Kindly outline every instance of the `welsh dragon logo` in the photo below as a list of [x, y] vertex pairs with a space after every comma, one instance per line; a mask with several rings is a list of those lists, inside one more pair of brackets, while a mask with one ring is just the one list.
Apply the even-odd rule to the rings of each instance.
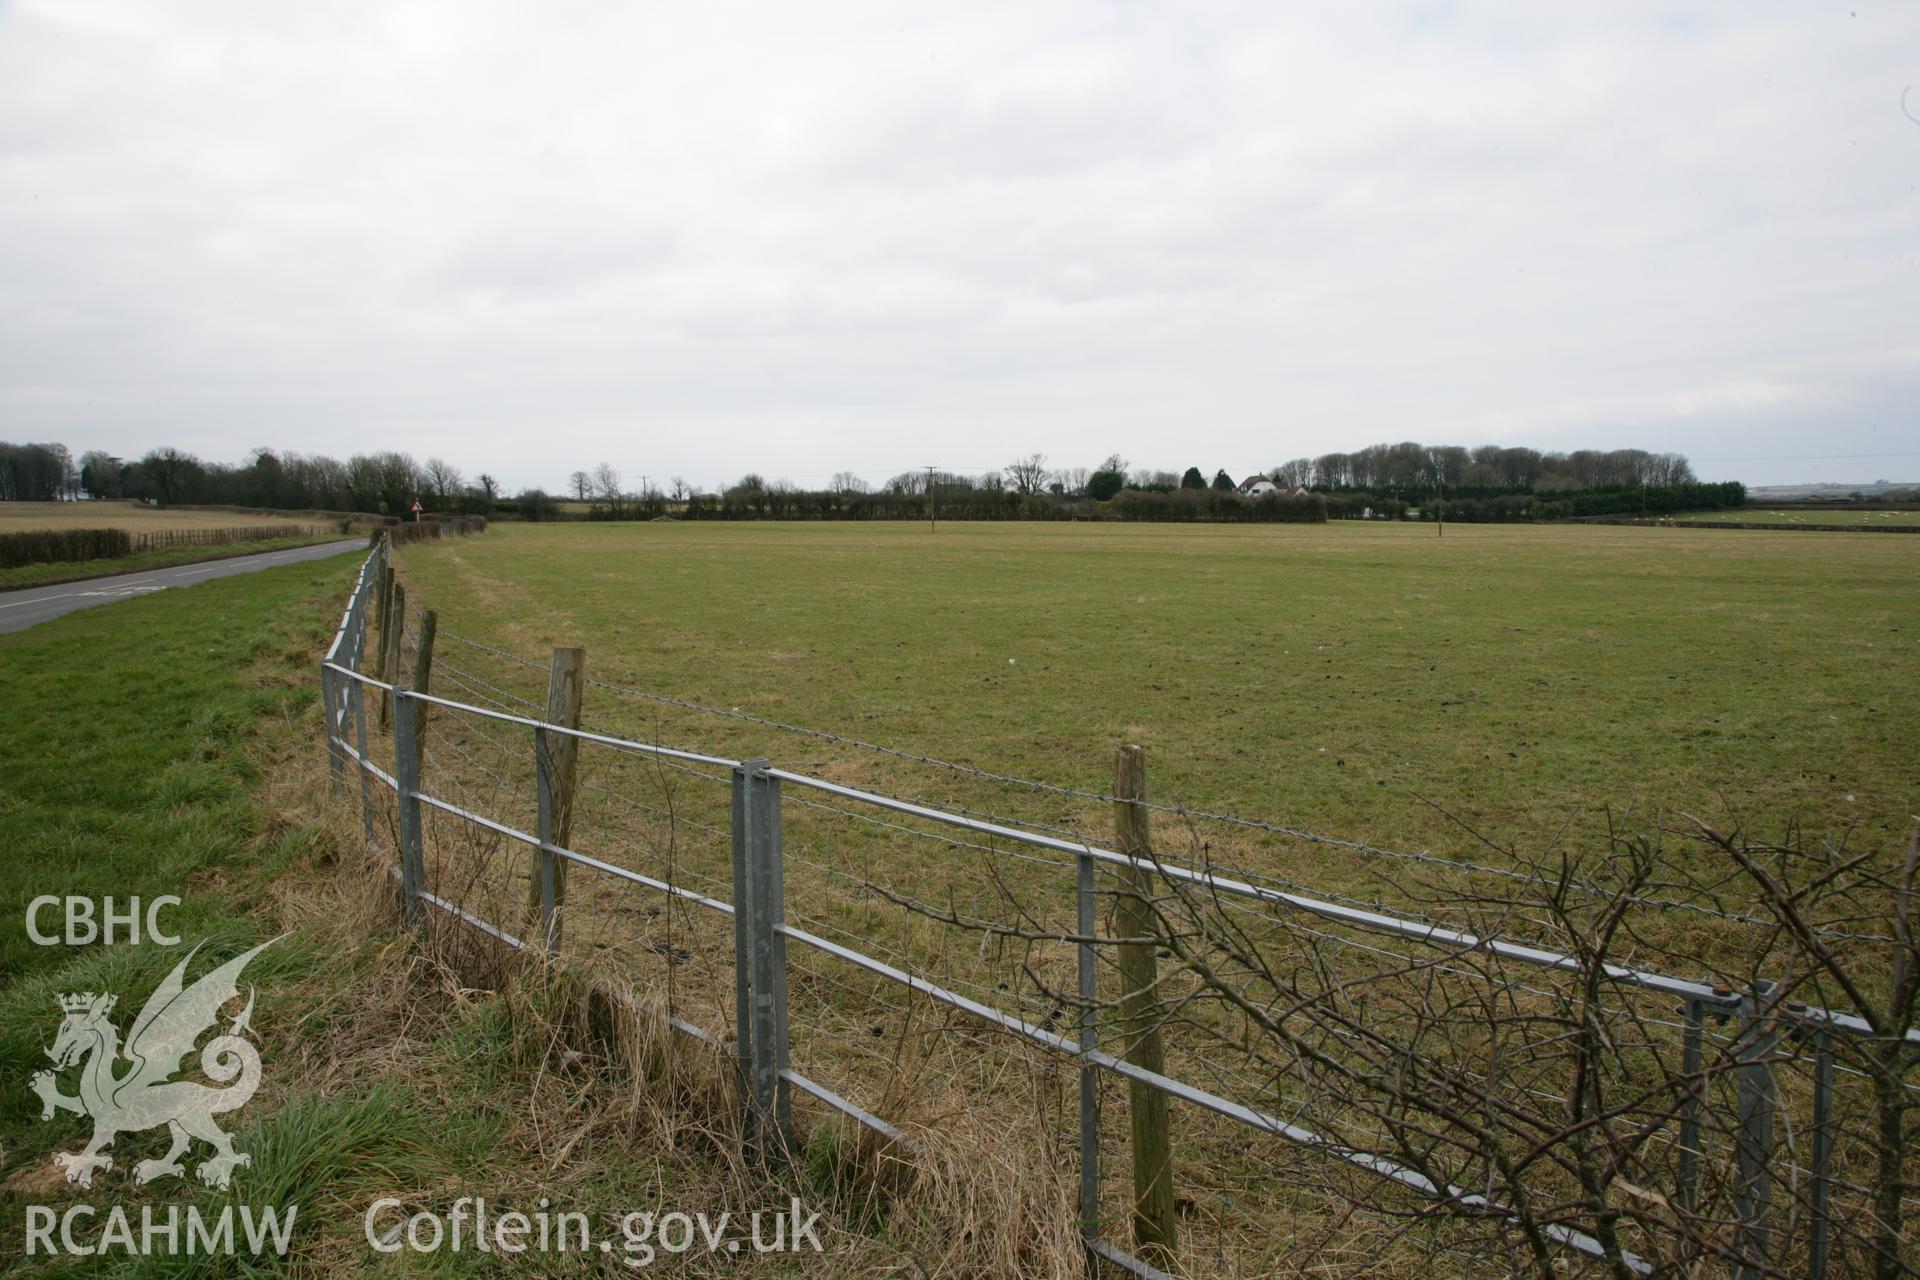
[[[109, 1016], [118, 998], [110, 994], [67, 994], [59, 997], [64, 1018], [48, 1054], [55, 1066], [32, 1076], [31, 1087], [43, 1102], [42, 1120], [61, 1110], [92, 1116], [96, 1128], [82, 1152], [57, 1152], [53, 1158], [69, 1181], [90, 1188], [94, 1172], [110, 1170], [114, 1161], [105, 1151], [118, 1135], [167, 1125], [173, 1143], [163, 1159], [140, 1161], [133, 1170], [136, 1182], [144, 1184], [163, 1177], [184, 1175], [181, 1159], [193, 1138], [212, 1146], [215, 1153], [196, 1168], [197, 1175], [209, 1186], [226, 1189], [234, 1169], [248, 1165], [251, 1157], [237, 1151], [213, 1117], [240, 1109], [253, 1096], [262, 1078], [259, 1052], [245, 1036], [253, 1007], [253, 990], [225, 1034], [212, 1038], [201, 1051], [201, 1070], [222, 1089], [192, 1081], [172, 1081], [203, 1032], [217, 1025], [221, 1008], [239, 995], [237, 982], [244, 967], [276, 939], [249, 950], [184, 987], [183, 977], [198, 945], [160, 983], [133, 1023], [124, 1046]], [[78, 1097], [59, 1093], [59, 1074], [79, 1062]]]

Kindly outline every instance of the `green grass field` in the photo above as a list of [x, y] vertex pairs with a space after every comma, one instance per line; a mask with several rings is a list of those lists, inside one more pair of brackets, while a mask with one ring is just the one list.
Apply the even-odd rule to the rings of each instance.
[[[584, 641], [592, 674], [979, 765], [1080, 786], [1105, 787], [1115, 740], [1148, 744], [1157, 794], [1391, 845], [1482, 853], [1419, 799], [1424, 794], [1504, 839], [1539, 843], [1576, 807], [1576, 831], [1595, 833], [1603, 805], [1738, 807], [1755, 827], [1843, 828], [1890, 846], [1916, 805], [1916, 729], [1903, 710], [1916, 673], [1914, 548], [1904, 539], [1813, 539], [1636, 528], [1345, 526], [1219, 529], [1128, 526], [652, 525], [497, 526], [486, 537], [420, 544], [399, 553], [412, 600], [440, 609], [442, 628], [539, 656], [551, 642]], [[10, 715], [0, 746], [0, 839], [17, 854], [0, 869], [0, 1076], [22, 1082], [41, 1061], [63, 991], [110, 989], [136, 1004], [178, 954], [149, 947], [37, 948], [24, 939], [21, 906], [30, 895], [184, 892], [183, 930], [221, 954], [291, 930], [256, 976], [267, 1084], [236, 1130], [256, 1161], [239, 1196], [303, 1205], [300, 1269], [325, 1276], [366, 1270], [358, 1211], [377, 1194], [443, 1207], [456, 1192], [527, 1204], [545, 1194], [598, 1216], [664, 1201], [719, 1205], [836, 1195], [838, 1129], [813, 1122], [802, 1168], [774, 1188], [738, 1182], [652, 1083], [597, 1087], [536, 990], [458, 975], [402, 942], [379, 868], [359, 860], [357, 813], [326, 798], [312, 666], [346, 596], [350, 563], [289, 567], [92, 610], [0, 640], [0, 684]], [[845, 1046], [903, 1044], [907, 1027], [853, 989], [824, 985], [796, 960], [796, 1060], [874, 1105], [947, 1132], [978, 1116], [963, 1101], [996, 1097], [995, 1130], [1019, 1130], [999, 1057], [937, 1050], [901, 1097]], [[992, 787], [929, 766], [591, 690], [588, 720], [870, 784], [1092, 825], [1100, 806]], [[579, 941], [602, 925], [608, 963], [665, 965], [693, 1014], [707, 974], [707, 942], [620, 885], [581, 878]], [[887, 837], [829, 852], [804, 833], [835, 834], [794, 797], [792, 910], [832, 914], [811, 863], [905, 852], [888, 877], [937, 902], [979, 874], [964, 855]], [[83, 1140], [78, 1118], [45, 1123], [21, 1087], [0, 1112], [0, 1212], [84, 1196], [53, 1173], [49, 1153]], [[786, 1275], [896, 1268], [950, 1232], [939, 1215], [874, 1217], [859, 1206], [842, 1216], [827, 1262], [764, 1267]], [[1181, 1184], [1205, 1207], [1247, 1179], [1282, 1187], [1285, 1152], [1245, 1150], [1183, 1119]], [[975, 980], [1014, 964], [853, 894], [839, 918], [876, 948], [938, 945], [925, 962]], [[1278, 1198], [1214, 1270], [1257, 1275], [1325, 1214], [1318, 1200]], [[124, 1139], [105, 1195], [131, 1203], [224, 1202], [222, 1194], [174, 1184], [132, 1188], [126, 1167], [160, 1149], [152, 1134]], [[441, 641], [439, 680], [464, 667], [536, 694], [543, 676]], [[1283, 873], [1310, 883], [1349, 882], [1344, 853], [1308, 851]], [[457, 771], [463, 725], [437, 711], [427, 740], [437, 769]], [[488, 1259], [469, 1254], [426, 1264], [397, 1258], [385, 1274], [494, 1274]], [[692, 816], [723, 823], [725, 791], [687, 789]], [[674, 855], [694, 875], [726, 860], [690, 836]], [[596, 793], [585, 847], [612, 829], [613, 809]], [[670, 774], [609, 773], [600, 752], [597, 781], [658, 784]], [[525, 796], [482, 792], [503, 817], [530, 811]], [[37, 1275], [94, 1274], [83, 1259], [33, 1267]], [[1019, 1217], [983, 1199], [940, 1211]], [[0, 1266], [19, 1262], [12, 1233], [0, 1241]], [[436, 822], [440, 854], [464, 847]], [[175, 1274], [162, 1259], [124, 1273]]]
[[1833, 509], [1804, 509], [1769, 507], [1757, 507], [1726, 511], [1691, 512], [1673, 515], [1672, 520], [1683, 523], [1745, 523], [1749, 524], [1875, 526], [1920, 526], [1920, 511], [1856, 511]]
[[[1400, 848], [1486, 853], [1431, 805], [1443, 806], [1498, 842], [1539, 849], [1568, 821], [1583, 840], [1605, 831], [1605, 811], [1688, 812], [1776, 837], [1790, 824], [1894, 847], [1920, 807], [1920, 729], [1910, 710], [1920, 671], [1920, 547], [1906, 539], [1729, 538], [1656, 528], [1451, 526], [1440, 539], [1430, 527], [1394, 524], [1215, 528], [1113, 525], [798, 525], [501, 525], [489, 537], [408, 548], [400, 558], [414, 601], [441, 610], [441, 627], [542, 659], [550, 644], [585, 644], [593, 676], [1048, 782], [1105, 789], [1117, 741], [1149, 748], [1154, 796]], [[978, 795], [948, 773], [773, 730], [616, 699], [599, 689], [589, 695], [590, 721], [658, 730], [664, 739], [933, 796]], [[1014, 791], [1000, 801], [1051, 817], [1059, 801]]]

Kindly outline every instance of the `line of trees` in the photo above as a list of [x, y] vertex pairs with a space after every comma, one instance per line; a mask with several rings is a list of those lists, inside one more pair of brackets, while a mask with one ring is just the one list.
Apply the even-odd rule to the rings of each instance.
[[1555, 520], [1620, 514], [1667, 513], [1744, 507], [1747, 497], [1745, 486], [1739, 482], [1707, 483], [1690, 482], [1664, 486], [1606, 488], [1567, 493], [1535, 493], [1433, 498], [1422, 508], [1423, 514], [1439, 515], [1452, 522], [1514, 522]]
[[[1135, 467], [1116, 453], [1094, 467], [1053, 467], [1044, 453], [1029, 454], [978, 477], [926, 468], [904, 471], [875, 487], [853, 472], [840, 472], [826, 487], [813, 490], [751, 472], [718, 493], [704, 493], [680, 477], [631, 489], [610, 462], [571, 473], [562, 496], [586, 506], [566, 513], [576, 518], [626, 520], [677, 514], [693, 519], [924, 519], [931, 513], [954, 519], [1133, 519], [1171, 521], [1296, 520], [1401, 516], [1414, 507], [1460, 521], [1528, 521], [1645, 511], [1659, 512], [1744, 505], [1741, 486], [1699, 484], [1685, 456], [1633, 449], [1560, 453], [1493, 445], [1472, 448], [1403, 442], [1294, 460], [1264, 472], [1289, 499], [1245, 497], [1231, 472], [1190, 466], [1182, 472]], [[415, 499], [437, 514], [516, 514], [533, 521], [562, 516], [558, 499], [535, 487], [508, 499], [490, 474], [468, 477], [445, 460], [387, 451], [340, 459], [260, 448], [240, 465], [208, 461], [166, 446], [129, 461], [95, 450], [75, 459], [63, 444], [0, 444], [0, 500], [56, 500], [86, 497], [405, 515]]]
[[[1054, 467], [1044, 453], [1032, 453], [979, 476], [921, 468], [901, 472], [876, 486], [851, 471], [838, 472], [824, 488], [810, 489], [752, 472], [716, 493], [703, 492], [678, 476], [658, 487], [644, 483], [638, 495], [622, 489], [618, 473], [607, 464], [571, 473], [566, 496], [591, 506], [589, 518], [647, 518], [694, 502], [706, 517], [827, 518], [891, 518], [894, 511], [924, 514], [925, 505], [884, 501], [936, 494], [950, 499], [956, 518], [1005, 518], [1007, 510], [1053, 510], [1038, 498], [1111, 502], [1122, 493], [1237, 492], [1240, 483], [1230, 471], [1189, 466], [1184, 472], [1136, 467], [1116, 453], [1095, 466]], [[1293, 460], [1246, 478], [1266, 477], [1283, 489], [1379, 496], [1376, 511], [1392, 503], [1415, 505], [1432, 496], [1480, 497], [1675, 488], [1696, 483], [1690, 464], [1684, 455], [1637, 450], [1545, 452], [1525, 447], [1428, 445], [1405, 442]]]
[[924, 472], [918, 485], [874, 489], [809, 490], [750, 474], [718, 494], [692, 494], [680, 512], [683, 519], [708, 520], [784, 519], [789, 520], [1133, 520], [1167, 522], [1321, 522], [1327, 519], [1327, 501], [1322, 495], [1245, 497], [1233, 492], [1120, 488], [1105, 502], [1084, 492], [1072, 496], [1045, 491], [1027, 492], [989, 479], [936, 474], [929, 488]]
[[417, 498], [428, 511], [455, 514], [491, 514], [500, 497], [498, 483], [484, 473], [469, 482], [458, 468], [436, 457], [421, 463], [405, 452], [357, 454], [345, 460], [257, 448], [241, 466], [209, 461], [171, 447], [159, 447], [132, 461], [95, 450], [74, 459], [64, 444], [0, 444], [0, 500], [142, 499], [161, 504], [213, 504], [285, 510], [303, 509], [404, 515]]
[[1637, 449], [1542, 452], [1531, 448], [1488, 445], [1473, 448], [1406, 442], [1376, 445], [1351, 453], [1334, 453], [1294, 459], [1269, 473], [1276, 482], [1327, 490], [1354, 489], [1387, 490], [1419, 495], [1429, 491], [1522, 492], [1567, 492], [1576, 490], [1671, 487], [1691, 483], [1696, 479], [1687, 458], [1678, 453], [1654, 453]]
[[953, 519], [1106, 519], [1168, 521], [1316, 521], [1331, 518], [1401, 518], [1414, 510], [1464, 521], [1536, 521], [1641, 511], [1660, 512], [1744, 505], [1746, 491], [1740, 484], [1698, 484], [1686, 457], [1635, 450], [1544, 453], [1526, 448], [1430, 446], [1409, 442], [1297, 460], [1263, 473], [1281, 492], [1249, 497], [1224, 468], [1209, 477], [1198, 465], [1181, 472], [1133, 468], [1125, 458], [1113, 454], [1095, 468], [1051, 468], [1044, 454], [1026, 455], [999, 471], [973, 476], [923, 469], [902, 472], [877, 488], [844, 471], [825, 489], [807, 489], [751, 472], [717, 494], [687, 493], [681, 511], [689, 519], [922, 519], [934, 514]]

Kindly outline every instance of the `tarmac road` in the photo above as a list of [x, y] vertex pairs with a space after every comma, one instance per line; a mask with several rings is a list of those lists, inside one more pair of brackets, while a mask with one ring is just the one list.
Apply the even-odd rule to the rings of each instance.
[[193, 584], [213, 578], [238, 575], [293, 562], [326, 558], [366, 547], [364, 538], [223, 559], [110, 577], [0, 593], [0, 633], [23, 630], [44, 621], [78, 610], [130, 597]]

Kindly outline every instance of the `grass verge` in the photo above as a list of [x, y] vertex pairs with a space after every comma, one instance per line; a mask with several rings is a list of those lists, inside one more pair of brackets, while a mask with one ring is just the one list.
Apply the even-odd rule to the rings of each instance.
[[[1004, 1152], [1006, 1176], [969, 1183], [978, 1156], [950, 1155], [947, 1174], [880, 1200], [853, 1181], [877, 1157], [841, 1129], [815, 1128], [788, 1174], [767, 1182], [737, 1164], [729, 1057], [668, 1035], [656, 1009], [627, 997], [610, 1023], [586, 984], [475, 951], [470, 937], [398, 929], [386, 870], [359, 847], [358, 817], [330, 793], [318, 741], [314, 667], [354, 570], [346, 559], [290, 566], [84, 612], [0, 639], [0, 693], [9, 709], [0, 754], [0, 910], [0, 1270], [45, 1277], [92, 1276], [631, 1274], [627, 1212], [730, 1212], [738, 1239], [751, 1212], [784, 1210], [795, 1195], [820, 1211], [821, 1254], [651, 1255], [686, 1270], [803, 1276], [854, 1271], [976, 1275], [990, 1259], [1023, 1274], [1077, 1273], [1079, 1261], [1051, 1172], [1026, 1180]], [[182, 1176], [137, 1183], [135, 1164], [164, 1155], [165, 1130], [121, 1133], [90, 1189], [66, 1183], [51, 1156], [81, 1148], [92, 1122], [63, 1112], [45, 1120], [28, 1084], [61, 1023], [60, 994], [114, 992], [123, 1033], [167, 973], [197, 943], [188, 978], [272, 938], [243, 976], [264, 1074], [258, 1094], [220, 1122], [251, 1162], [222, 1190], [192, 1176], [209, 1151], [196, 1141]], [[376, 1200], [397, 1200], [382, 1229], [421, 1209], [447, 1215], [462, 1197], [484, 1197], [494, 1213], [579, 1212], [611, 1247], [515, 1257], [473, 1250], [383, 1254], [368, 1245], [364, 1222]], [[130, 1250], [108, 1243], [108, 1214], [277, 1209], [297, 1208], [285, 1256]], [[37, 946], [26, 936], [26, 902], [40, 895], [149, 900], [169, 892], [185, 899], [163, 922], [188, 945]], [[91, 1205], [74, 1236], [96, 1255], [28, 1254], [29, 1213], [66, 1211]], [[191, 1053], [178, 1078], [198, 1078]]]

